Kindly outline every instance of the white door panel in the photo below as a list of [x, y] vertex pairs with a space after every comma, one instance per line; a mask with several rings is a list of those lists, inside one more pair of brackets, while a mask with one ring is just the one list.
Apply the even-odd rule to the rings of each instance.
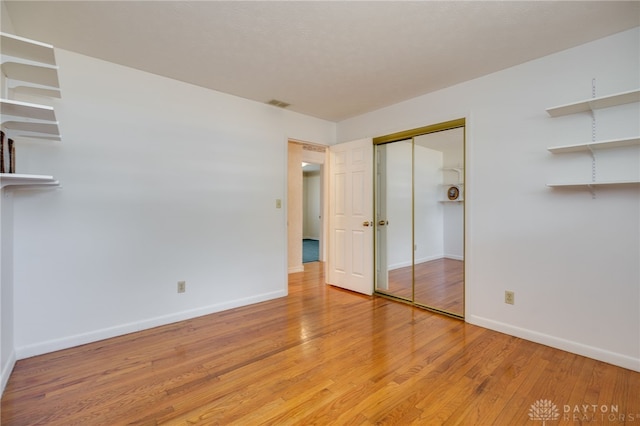
[[347, 289], [369, 295], [373, 293], [373, 231], [372, 216], [373, 212], [372, 197], [372, 176], [373, 147], [371, 138], [335, 145], [330, 148], [330, 204], [329, 208], [330, 232], [328, 271], [328, 283]]

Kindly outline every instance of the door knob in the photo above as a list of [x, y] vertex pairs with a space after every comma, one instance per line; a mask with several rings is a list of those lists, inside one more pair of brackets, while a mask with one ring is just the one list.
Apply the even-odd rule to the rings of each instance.
[[378, 223], [379, 227], [380, 226], [388, 225], [388, 221], [382, 220], [381, 219]]
[[370, 222], [368, 221], [364, 221], [363, 224], [363, 226], [367, 227], [370, 226]]

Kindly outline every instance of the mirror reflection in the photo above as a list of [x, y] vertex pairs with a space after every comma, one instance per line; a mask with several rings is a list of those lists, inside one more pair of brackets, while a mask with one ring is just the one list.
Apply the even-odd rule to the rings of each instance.
[[464, 126], [420, 135], [407, 139], [376, 145], [376, 291], [432, 309], [460, 317], [464, 315]]
[[413, 238], [412, 221], [413, 223], [412, 200], [413, 196], [412, 189], [412, 161], [413, 139], [377, 146], [378, 163], [377, 180], [376, 215], [377, 267], [378, 277], [378, 288], [392, 295], [406, 299], [412, 299], [413, 290], [412, 286], [413, 278], [412, 270], [413, 258], [412, 242]]

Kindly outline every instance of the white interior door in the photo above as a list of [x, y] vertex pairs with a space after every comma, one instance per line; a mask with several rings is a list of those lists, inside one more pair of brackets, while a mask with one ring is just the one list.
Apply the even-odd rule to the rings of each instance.
[[330, 148], [329, 178], [329, 241], [328, 282], [333, 285], [368, 295], [373, 294], [373, 211], [372, 194], [373, 144], [370, 138], [335, 145]]

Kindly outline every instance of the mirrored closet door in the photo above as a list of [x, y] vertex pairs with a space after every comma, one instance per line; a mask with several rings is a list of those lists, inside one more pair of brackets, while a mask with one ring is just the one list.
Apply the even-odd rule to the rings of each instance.
[[377, 293], [460, 318], [464, 317], [464, 228], [465, 136], [464, 119], [448, 122], [374, 139], [375, 146], [375, 235], [376, 289]]

